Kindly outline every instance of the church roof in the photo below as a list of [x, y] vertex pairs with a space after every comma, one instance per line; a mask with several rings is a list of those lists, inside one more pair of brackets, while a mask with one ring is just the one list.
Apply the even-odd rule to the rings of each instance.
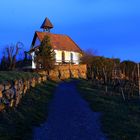
[[82, 51], [79, 47], [69, 36], [65, 35], [57, 34], [53, 34], [49, 32], [37, 32], [39, 31], [35, 32], [35, 34], [32, 44], [32, 46], [37, 47], [33, 45], [35, 45], [36, 38], [37, 40], [37, 37], [40, 41], [41, 42], [44, 38], [46, 35], [50, 37], [50, 41], [53, 49], [58, 50], [70, 51], [79, 52], [81, 53]]
[[49, 29], [53, 28], [53, 25], [48, 18], [46, 18], [41, 26], [41, 28], [45, 29]]

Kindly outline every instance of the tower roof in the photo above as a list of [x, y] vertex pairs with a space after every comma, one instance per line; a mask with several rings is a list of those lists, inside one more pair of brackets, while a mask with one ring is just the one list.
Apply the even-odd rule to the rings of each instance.
[[49, 29], [53, 28], [53, 25], [48, 18], [46, 18], [41, 26], [42, 29]]

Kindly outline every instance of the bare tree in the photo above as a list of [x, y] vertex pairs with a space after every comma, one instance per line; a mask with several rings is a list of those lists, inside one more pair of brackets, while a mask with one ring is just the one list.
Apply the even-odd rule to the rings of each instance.
[[18, 42], [17, 41], [16, 45], [11, 45], [6, 47], [4, 51], [4, 53], [1, 64], [7, 66], [3, 68], [5, 68], [5, 70], [14, 70], [16, 65], [17, 57], [18, 53], [19, 55], [19, 50], [23, 48], [24, 45], [22, 44], [24, 43]]
[[83, 56], [81, 58], [82, 63], [84, 63], [90, 65], [92, 64], [92, 59], [94, 55], [95, 57], [95, 54], [92, 49], [88, 49], [85, 51], [83, 51]]
[[87, 49], [89, 50], [83, 51], [83, 56], [81, 57], [81, 61], [83, 64], [87, 64], [87, 70], [88, 68], [87, 73], [88, 78], [93, 79], [94, 75], [93, 70], [93, 58], [95, 55], [95, 54], [92, 49]]

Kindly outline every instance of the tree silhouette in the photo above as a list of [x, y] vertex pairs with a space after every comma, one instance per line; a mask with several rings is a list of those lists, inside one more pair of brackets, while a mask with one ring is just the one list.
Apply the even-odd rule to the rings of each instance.
[[17, 42], [16, 45], [10, 45], [5, 48], [3, 58], [2, 56], [1, 65], [1, 69], [4, 70], [14, 70], [16, 66], [17, 58], [18, 55], [20, 50], [23, 49], [23, 45], [24, 47], [23, 43], [19, 42]]
[[48, 71], [48, 74], [50, 70], [54, 68], [55, 64], [55, 54], [54, 50], [53, 50], [51, 45], [49, 36], [45, 36], [37, 50], [35, 52], [35, 56], [36, 68], [39, 69], [43, 69]]

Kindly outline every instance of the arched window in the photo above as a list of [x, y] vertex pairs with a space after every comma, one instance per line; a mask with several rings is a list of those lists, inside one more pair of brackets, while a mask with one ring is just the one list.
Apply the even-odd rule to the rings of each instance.
[[66, 52], [62, 51], [62, 63], [65, 63], [65, 53]]
[[70, 53], [70, 58], [72, 64], [73, 62], [73, 53]]

